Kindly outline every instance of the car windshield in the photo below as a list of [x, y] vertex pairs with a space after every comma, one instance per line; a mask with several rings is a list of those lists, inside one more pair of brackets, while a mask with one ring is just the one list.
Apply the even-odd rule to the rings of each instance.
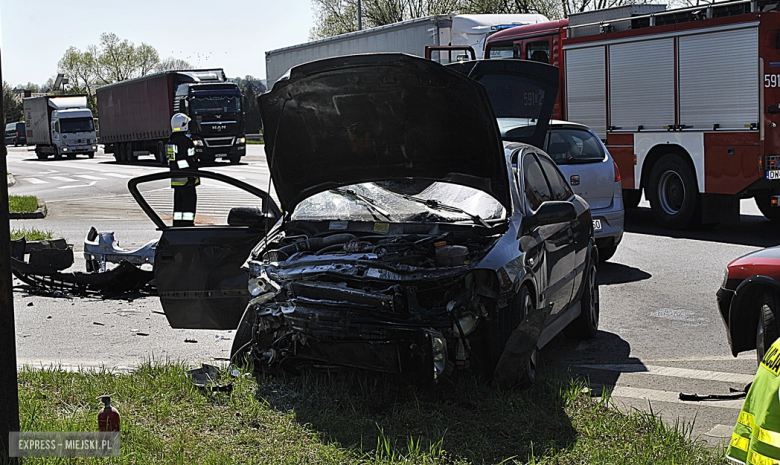
[[192, 113], [196, 115], [200, 114], [233, 113], [241, 111], [241, 106], [240, 97], [236, 96], [214, 96], [210, 97], [196, 97], [191, 100], [190, 104]]
[[487, 193], [469, 187], [443, 182], [387, 181], [383, 182], [363, 183], [341, 187], [316, 194], [299, 203], [292, 214], [292, 220], [314, 221], [331, 220], [406, 222], [467, 222], [474, 224], [504, 219], [505, 213], [503, 206]]
[[558, 129], [550, 129], [544, 149], [558, 165], [585, 163], [593, 163], [603, 161], [605, 157], [605, 153], [601, 144], [597, 137], [593, 135], [590, 131], [579, 129], [566, 129], [562, 128]]
[[69, 118], [60, 120], [60, 127], [62, 133], [67, 133], [90, 132], [94, 131], [94, 122], [92, 118], [86, 117], [88, 118]]

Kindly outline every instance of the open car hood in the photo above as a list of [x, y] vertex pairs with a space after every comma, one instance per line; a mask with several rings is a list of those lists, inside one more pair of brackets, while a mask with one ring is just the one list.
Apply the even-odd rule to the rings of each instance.
[[495, 114], [499, 121], [502, 140], [526, 143], [539, 148], [543, 147], [558, 92], [559, 72], [557, 67], [542, 63], [525, 60], [516, 60], [510, 59], [457, 62], [445, 66], [472, 78], [485, 86]]
[[429, 60], [402, 54], [364, 54], [326, 59], [294, 67], [265, 94], [259, 97], [268, 163], [282, 209], [290, 213], [300, 201], [312, 195], [335, 187], [365, 182], [405, 178], [424, 179], [457, 183], [485, 191], [494, 197], [509, 211], [511, 202], [506, 164], [499, 130], [485, 88], [476, 81]]

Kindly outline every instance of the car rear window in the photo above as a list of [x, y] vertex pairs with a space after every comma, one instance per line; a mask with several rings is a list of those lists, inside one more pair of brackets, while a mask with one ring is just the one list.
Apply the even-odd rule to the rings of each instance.
[[579, 129], [554, 129], [550, 130], [545, 146], [545, 150], [558, 165], [571, 164], [593, 163], [602, 162], [605, 158], [603, 147], [598, 138], [588, 131]]

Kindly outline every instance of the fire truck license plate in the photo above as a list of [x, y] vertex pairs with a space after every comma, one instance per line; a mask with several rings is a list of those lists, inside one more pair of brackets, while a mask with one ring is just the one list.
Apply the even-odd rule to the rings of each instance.
[[769, 170], [767, 171], [766, 172], [766, 178], [769, 180], [776, 180], [780, 179], [780, 170]]
[[592, 219], [593, 225], [594, 232], [595, 231], [600, 231], [602, 228], [601, 220], [599, 219], [594, 219], [593, 221]]

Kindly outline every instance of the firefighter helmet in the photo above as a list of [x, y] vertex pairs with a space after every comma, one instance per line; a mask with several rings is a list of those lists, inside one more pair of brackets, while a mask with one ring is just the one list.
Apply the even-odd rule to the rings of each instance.
[[172, 132], [186, 132], [188, 129], [188, 123], [190, 122], [191, 118], [186, 115], [182, 113], [178, 113], [172, 116], [171, 122]]

